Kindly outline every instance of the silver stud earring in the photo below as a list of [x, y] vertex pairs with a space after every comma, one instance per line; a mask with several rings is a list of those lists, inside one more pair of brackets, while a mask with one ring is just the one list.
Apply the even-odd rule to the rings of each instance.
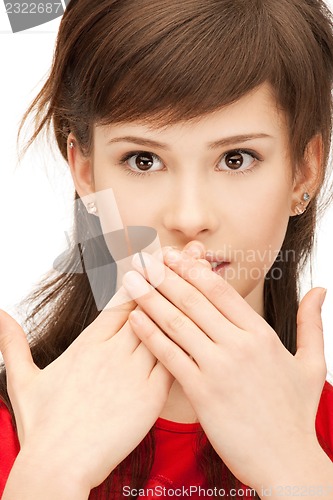
[[97, 213], [97, 208], [94, 202], [91, 202], [87, 204], [86, 209], [87, 207], [87, 212], [90, 214], [96, 215]]
[[69, 146], [72, 150], [74, 147], [74, 143], [72, 140], [69, 144]]
[[303, 195], [303, 201], [308, 202], [310, 200], [310, 196], [309, 193], [305, 192]]

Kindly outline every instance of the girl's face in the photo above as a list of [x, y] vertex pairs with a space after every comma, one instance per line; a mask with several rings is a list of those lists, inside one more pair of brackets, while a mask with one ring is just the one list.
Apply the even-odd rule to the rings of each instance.
[[[181, 249], [192, 240], [200, 240], [208, 250], [214, 253], [216, 261], [227, 261], [231, 263], [218, 272], [262, 315], [264, 278], [282, 246], [289, 219], [304, 190], [292, 180], [292, 167], [288, 153], [287, 127], [283, 115], [277, 108], [269, 86], [265, 84], [233, 104], [199, 119], [180, 123], [163, 129], [151, 129], [139, 123], [135, 123], [113, 126], [96, 126], [94, 132], [94, 151], [89, 168], [93, 170], [93, 178], [89, 188], [95, 192], [112, 188], [124, 225], [150, 226], [156, 229], [162, 246], [170, 245]], [[292, 255], [281, 257], [291, 259]]]

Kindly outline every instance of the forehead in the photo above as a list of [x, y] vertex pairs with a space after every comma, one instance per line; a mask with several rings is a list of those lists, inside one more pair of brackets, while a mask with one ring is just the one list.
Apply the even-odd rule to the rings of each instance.
[[263, 84], [233, 103], [220, 109], [194, 119], [163, 126], [154, 124], [154, 117], [148, 120], [122, 123], [94, 127], [94, 137], [97, 142], [104, 143], [115, 137], [132, 135], [152, 137], [156, 140], [170, 144], [181, 142], [189, 138], [194, 142], [210, 143], [215, 137], [243, 135], [254, 133], [263, 133], [278, 137], [287, 137], [287, 125], [285, 113], [278, 107], [273, 90], [268, 84]]

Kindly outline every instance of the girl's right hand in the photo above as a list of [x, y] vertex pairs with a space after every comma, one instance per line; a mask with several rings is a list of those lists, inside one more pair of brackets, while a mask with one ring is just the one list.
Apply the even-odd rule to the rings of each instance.
[[92, 324], [87, 327], [62, 355], [41, 371], [34, 363], [25, 334], [16, 321], [4, 311], [0, 311], [0, 347], [6, 367], [8, 392], [14, 410], [21, 450], [6, 486], [13, 492], [18, 490], [12, 488], [15, 467], [30, 467], [38, 476], [46, 469], [54, 475], [63, 474], [70, 483], [72, 478], [88, 496], [90, 490], [100, 484], [109, 474], [142, 440], [149, 431], [158, 417], [166, 401], [170, 387], [174, 379], [161, 363], [151, 353], [133, 332], [127, 320], [131, 310], [135, 309], [136, 303], [132, 301], [123, 305], [103, 310]]

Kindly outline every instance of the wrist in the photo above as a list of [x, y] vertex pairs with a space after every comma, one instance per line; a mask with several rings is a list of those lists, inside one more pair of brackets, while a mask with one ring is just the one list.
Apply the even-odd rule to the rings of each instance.
[[36, 500], [45, 500], [46, 491], [48, 500], [60, 500], [85, 500], [89, 498], [90, 489], [77, 470], [73, 467], [68, 467], [66, 463], [54, 457], [50, 451], [47, 456], [41, 456], [24, 449], [19, 452], [9, 476], [3, 495], [3, 500]]
[[279, 463], [273, 458], [269, 472], [263, 474], [261, 482], [257, 482], [253, 487], [261, 498], [265, 498], [269, 496], [271, 500], [286, 497], [290, 499], [302, 497], [311, 497], [312, 500], [327, 500], [333, 498], [333, 464], [317, 441], [306, 447], [302, 447], [298, 453], [290, 453], [284, 461]]

